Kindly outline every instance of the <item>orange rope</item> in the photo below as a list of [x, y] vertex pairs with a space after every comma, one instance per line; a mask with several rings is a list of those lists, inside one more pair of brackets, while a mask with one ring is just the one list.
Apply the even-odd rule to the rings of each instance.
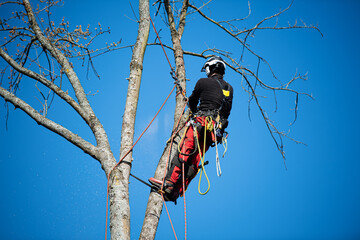
[[171, 226], [176, 240], [177, 240], [177, 236], [172, 222], [168, 209], [166, 203], [164, 199], [163, 194], [161, 194], [163, 201], [167, 214], [168, 215]]
[[[157, 39], [158, 37], [160, 43], [165, 55], [171, 69], [173, 72], [173, 68], [167, 55], [164, 47], [159, 36], [154, 24], [151, 17], [150, 16], [150, 20], [152, 24], [154, 30], [157, 36]], [[176, 76], [176, 73], [175, 74]]]
[[185, 240], [187, 239], [187, 227], [186, 210], [186, 206], [185, 191], [186, 193], [185, 184], [185, 175], [184, 166], [184, 162], [182, 162], [182, 175], [183, 191], [184, 207], [184, 217], [185, 233]]

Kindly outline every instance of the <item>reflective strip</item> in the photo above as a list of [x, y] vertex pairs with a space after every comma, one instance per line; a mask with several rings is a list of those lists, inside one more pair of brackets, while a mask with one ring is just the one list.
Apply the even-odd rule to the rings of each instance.
[[230, 95], [230, 91], [226, 90], [221, 90], [223, 91], [223, 95], [227, 97], [231, 96]]

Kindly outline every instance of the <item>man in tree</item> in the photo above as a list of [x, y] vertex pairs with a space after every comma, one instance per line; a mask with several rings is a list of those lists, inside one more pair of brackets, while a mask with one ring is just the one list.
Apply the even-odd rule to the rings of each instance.
[[[201, 71], [206, 72], [207, 78], [202, 78], [197, 82], [193, 91], [188, 100], [188, 105], [190, 109], [190, 117], [186, 125], [186, 129], [184, 135], [179, 144], [178, 152], [172, 160], [166, 175], [164, 183], [151, 177], [149, 181], [158, 187], [163, 186], [165, 201], [175, 201], [183, 193], [185, 186], [185, 191], [188, 185], [198, 172], [201, 159], [210, 146], [222, 141], [224, 131], [228, 124], [228, 120], [232, 106], [233, 90], [232, 86], [223, 79], [226, 65], [223, 59], [218, 56], [214, 56], [206, 61]], [[184, 185], [182, 176], [184, 171]]]

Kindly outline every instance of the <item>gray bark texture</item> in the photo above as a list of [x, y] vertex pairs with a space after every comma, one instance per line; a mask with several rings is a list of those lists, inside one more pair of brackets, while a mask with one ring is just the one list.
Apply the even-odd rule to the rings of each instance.
[[[164, 1], [169, 23], [174, 51], [175, 62], [176, 66], [176, 75], [184, 91], [186, 90], [186, 81], [185, 68], [183, 56], [183, 50], [181, 44], [181, 37], [184, 31], [185, 21], [188, 5], [188, 0], [184, 0], [181, 12], [179, 24], [177, 30], [176, 27], [171, 6], [168, 0]], [[141, 233], [139, 239], [144, 240], [148, 240], [155, 239], [155, 237], [159, 221], [163, 206], [163, 200], [160, 194], [155, 192], [151, 192], [148, 201]], [[160, 159], [154, 175], [155, 179], [163, 179], [166, 171], [167, 161], [171, 161], [176, 153], [177, 145], [176, 143], [180, 141], [181, 132], [174, 136], [174, 143], [168, 142]], [[174, 123], [173, 132], [177, 131], [176, 126], [182, 113], [184, 106], [186, 102], [184, 98], [180, 93], [176, 97], [176, 103], [174, 117]], [[185, 122], [187, 118], [186, 114], [180, 119], [179, 126], [182, 126]], [[171, 151], [169, 151], [171, 146]]]
[[[139, 13], [140, 19], [137, 39], [133, 50], [132, 59], [130, 65], [130, 74], [125, 108], [123, 117], [121, 141], [120, 154], [120, 159], [124, 158], [117, 169], [119, 170], [115, 176], [111, 175], [112, 183], [109, 190], [110, 196], [110, 221], [111, 239], [130, 239], [130, 217], [129, 194], [128, 186], [132, 159], [132, 154], [131, 150], [134, 140], [134, 135], [135, 121], [140, 88], [141, 79], [143, 67], [143, 61], [148, 39], [150, 26], [149, 0], [139, 0]], [[130, 151], [130, 154], [124, 155]]]

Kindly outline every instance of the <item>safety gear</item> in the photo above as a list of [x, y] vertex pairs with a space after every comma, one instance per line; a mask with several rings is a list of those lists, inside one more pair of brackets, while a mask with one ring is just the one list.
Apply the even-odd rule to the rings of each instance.
[[225, 72], [226, 65], [223, 59], [219, 56], [214, 56], [207, 60], [201, 70], [202, 72], [206, 72], [206, 75], [209, 76], [214, 73], [218, 73], [224, 76]]
[[151, 184], [155, 186], [159, 189], [160, 189], [163, 184], [162, 181], [159, 180], [152, 177], [147, 180], [151, 183]]
[[[155, 189], [157, 193], [158, 192], [162, 192], [164, 197], [164, 200], [167, 201], [172, 201], [176, 203], [176, 199], [178, 198], [179, 194], [179, 192], [174, 190], [175, 185], [171, 181], [165, 180], [164, 184], [162, 181], [161, 181], [152, 177], [147, 180], [152, 184], [152, 189]], [[163, 187], [162, 189], [160, 188]]]
[[[203, 140], [204, 138], [204, 130], [206, 123], [206, 116], [202, 117], [196, 117], [192, 122], [185, 130], [184, 135], [179, 144], [178, 150], [171, 161], [170, 166], [165, 177], [165, 181], [164, 190], [165, 194], [164, 196], [166, 201], [175, 201], [178, 197], [182, 195], [190, 183], [194, 178], [198, 172], [199, 168], [201, 167], [200, 163], [201, 159], [203, 153], [206, 152], [213, 143], [214, 140], [213, 133], [209, 131], [205, 131], [207, 135], [205, 144]], [[184, 180], [185, 189], [183, 189], [182, 174], [184, 170]], [[215, 122], [211, 121], [212, 126]]]

